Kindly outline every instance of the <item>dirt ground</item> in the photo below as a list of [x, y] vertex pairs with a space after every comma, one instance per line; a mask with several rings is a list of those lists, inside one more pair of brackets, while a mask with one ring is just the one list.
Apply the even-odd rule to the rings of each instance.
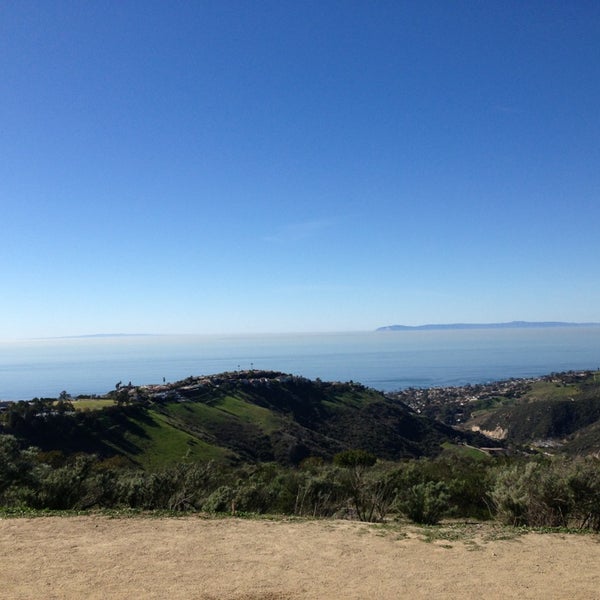
[[224, 519], [83, 516], [0, 519], [0, 597], [4, 599], [171, 599], [234, 600], [451, 598], [472, 599], [600, 599], [600, 537], [593, 535], [533, 534], [517, 535], [485, 525], [454, 526], [442, 530], [405, 525], [379, 526], [347, 521], [307, 521]]

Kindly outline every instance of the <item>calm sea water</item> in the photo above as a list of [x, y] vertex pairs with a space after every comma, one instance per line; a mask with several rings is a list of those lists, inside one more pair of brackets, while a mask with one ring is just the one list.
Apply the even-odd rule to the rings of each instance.
[[248, 368], [276, 370], [325, 380], [356, 381], [378, 389], [388, 391], [411, 387], [458, 385], [518, 377], [526, 377], [573, 369], [596, 369], [600, 367], [600, 327], [572, 328], [380, 332], [244, 336], [140, 336], [56, 339], [0, 342], [0, 399], [13, 400], [58, 395], [63, 389], [72, 394], [101, 394], [111, 390], [119, 381], [136, 385], [178, 380], [193, 375], [201, 375]]

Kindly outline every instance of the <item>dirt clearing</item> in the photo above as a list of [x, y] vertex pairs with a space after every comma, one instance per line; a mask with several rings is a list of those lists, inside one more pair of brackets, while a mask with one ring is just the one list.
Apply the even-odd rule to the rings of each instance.
[[60, 599], [177, 598], [210, 600], [343, 599], [451, 598], [472, 599], [542, 598], [547, 599], [600, 599], [600, 537], [592, 535], [532, 534], [506, 536], [488, 525], [444, 530], [399, 526], [384, 527], [345, 521], [306, 521], [182, 518], [110, 518], [101, 516], [0, 519], [0, 596], [4, 599]]

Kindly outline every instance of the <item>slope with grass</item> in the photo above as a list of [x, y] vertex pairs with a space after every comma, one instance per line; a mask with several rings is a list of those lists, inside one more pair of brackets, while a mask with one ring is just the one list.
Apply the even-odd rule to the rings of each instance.
[[459, 431], [416, 413], [400, 402], [387, 398], [379, 392], [354, 383], [330, 383], [270, 372], [223, 374], [206, 378], [192, 378], [173, 384], [120, 391], [119, 404], [74, 411], [53, 405], [19, 403], [10, 414], [3, 417], [3, 432], [16, 434], [24, 443], [37, 446], [44, 451], [60, 450], [66, 454], [93, 452], [105, 457], [117, 455], [147, 469], [156, 469], [185, 460], [212, 460], [225, 463], [275, 461], [281, 464], [297, 464], [311, 455], [329, 459], [340, 451], [355, 448], [367, 450], [380, 458], [394, 460], [406, 457], [432, 456], [441, 452], [442, 444], [455, 443], [489, 446], [489, 441], [477, 434]]

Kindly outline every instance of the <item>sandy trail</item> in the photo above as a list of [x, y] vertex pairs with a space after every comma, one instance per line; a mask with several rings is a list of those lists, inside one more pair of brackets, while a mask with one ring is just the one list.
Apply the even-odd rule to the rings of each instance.
[[529, 534], [505, 540], [486, 541], [486, 526], [456, 540], [438, 539], [428, 543], [423, 540], [423, 531], [409, 527], [382, 528], [366, 524], [344, 521], [287, 521], [185, 518], [109, 518], [101, 516], [0, 519], [0, 597], [7, 599], [104, 599], [131, 598], [240, 599], [369, 599], [425, 598], [498, 599], [514, 598], [573, 599], [600, 599], [600, 537], [589, 535]]

